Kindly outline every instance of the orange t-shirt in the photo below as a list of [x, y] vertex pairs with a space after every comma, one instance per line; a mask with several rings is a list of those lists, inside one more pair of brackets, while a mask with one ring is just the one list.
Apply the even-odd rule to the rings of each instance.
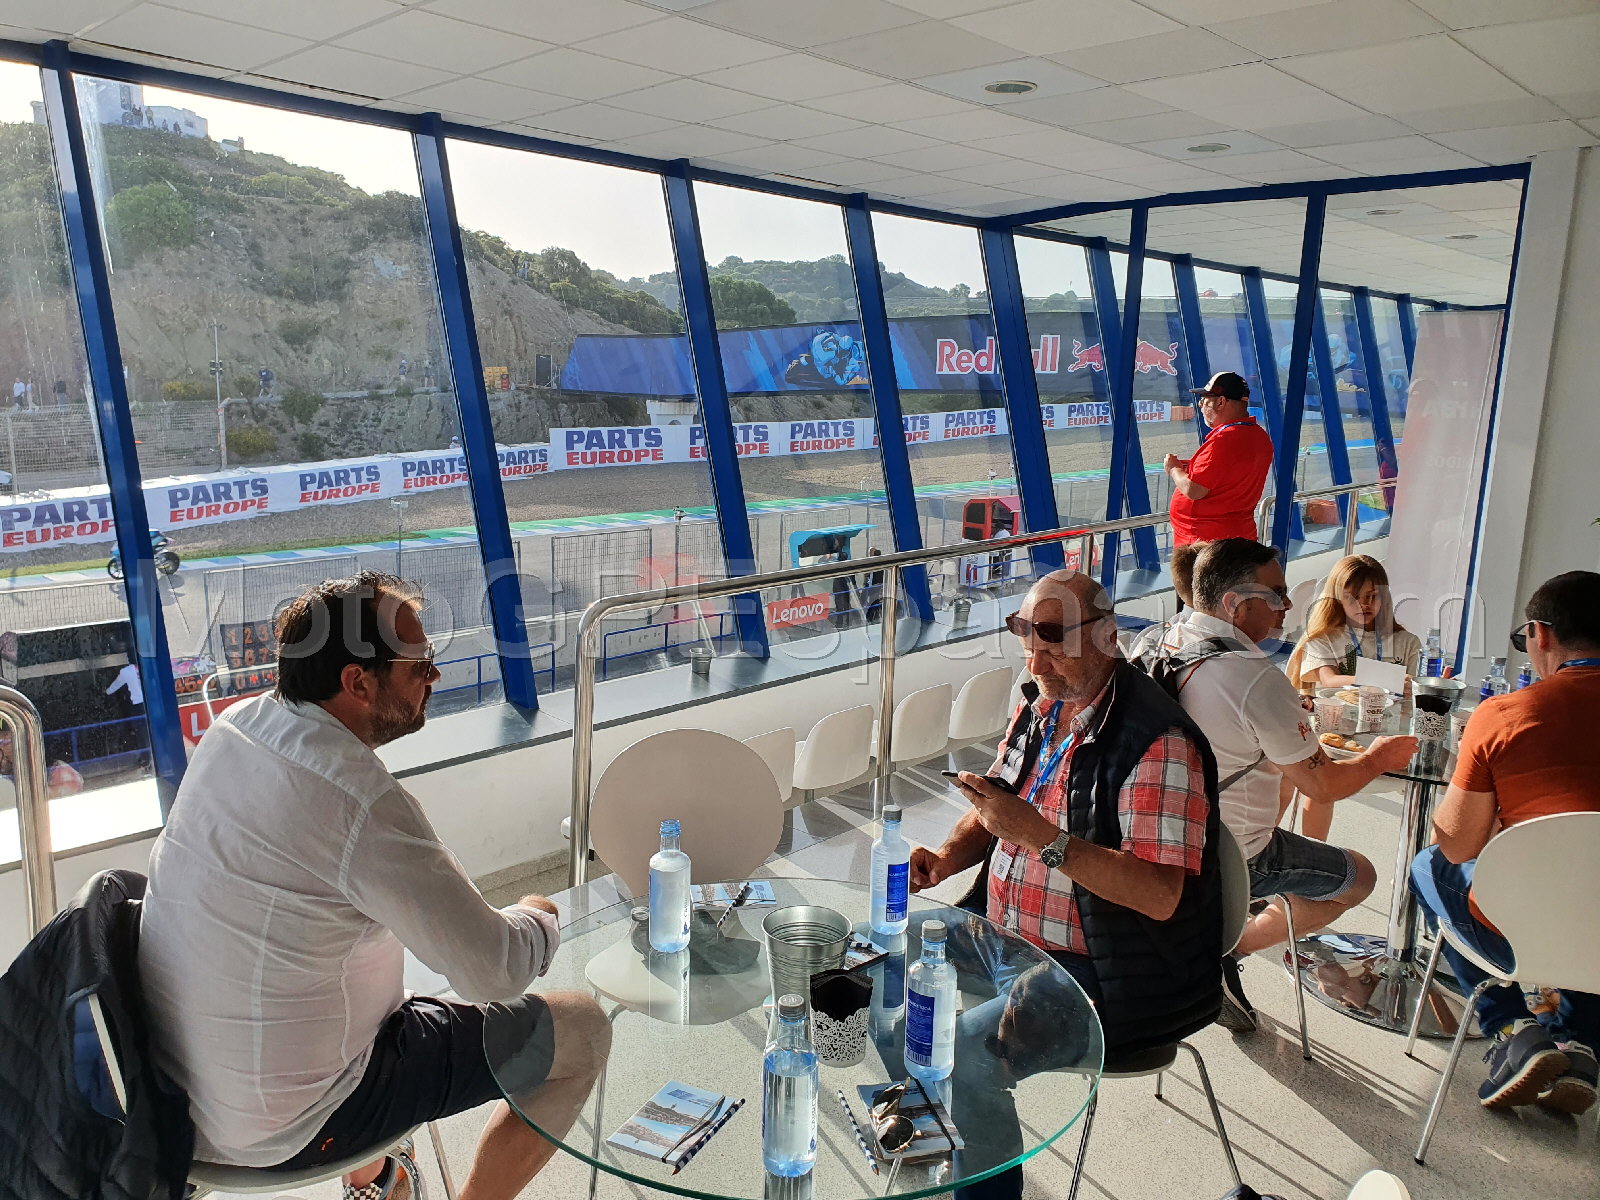
[[1482, 702], [1465, 728], [1452, 783], [1465, 791], [1493, 792], [1502, 828], [1540, 816], [1577, 812], [1600, 812], [1600, 738], [1595, 735], [1595, 714], [1600, 712], [1600, 668], [1578, 667], [1565, 669], [1531, 687]]

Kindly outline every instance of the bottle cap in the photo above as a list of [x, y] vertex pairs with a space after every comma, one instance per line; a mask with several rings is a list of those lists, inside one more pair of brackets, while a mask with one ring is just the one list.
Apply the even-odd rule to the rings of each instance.
[[946, 922], [940, 920], [928, 920], [922, 924], [920, 934], [921, 940], [925, 943], [932, 941], [942, 941], [946, 938], [947, 932]]
[[663, 819], [660, 825], [660, 835], [666, 837], [677, 837], [681, 836], [681, 831], [680, 822], [676, 819]]
[[806, 1012], [806, 1000], [799, 994], [790, 993], [779, 997], [777, 1002], [778, 1014], [781, 1019], [794, 1020], [803, 1019]]
[[884, 805], [882, 812], [883, 820], [888, 823], [899, 823], [902, 817], [902, 810], [900, 806], [892, 804]]

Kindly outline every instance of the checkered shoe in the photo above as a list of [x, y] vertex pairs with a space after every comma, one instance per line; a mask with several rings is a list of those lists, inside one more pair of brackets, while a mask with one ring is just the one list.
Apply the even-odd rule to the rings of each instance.
[[408, 1137], [388, 1155], [380, 1173], [371, 1183], [359, 1188], [343, 1184], [343, 1200], [427, 1200], [420, 1173], [415, 1161], [413, 1141]]

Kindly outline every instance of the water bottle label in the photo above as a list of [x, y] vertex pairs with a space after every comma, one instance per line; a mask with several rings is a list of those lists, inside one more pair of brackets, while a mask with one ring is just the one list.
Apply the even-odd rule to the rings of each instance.
[[936, 1003], [935, 996], [912, 989], [907, 995], [907, 1009], [905, 1057], [920, 1066], [930, 1065], [932, 1058], [933, 1028]]
[[909, 871], [909, 863], [889, 864], [887, 874], [887, 890], [885, 910], [885, 920], [893, 922], [897, 922], [905, 919], [907, 914]]

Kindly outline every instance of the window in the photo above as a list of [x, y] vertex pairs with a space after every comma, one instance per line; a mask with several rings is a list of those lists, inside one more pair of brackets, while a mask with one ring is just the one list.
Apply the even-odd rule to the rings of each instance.
[[[88, 77], [78, 91], [97, 203], [103, 215], [115, 308], [152, 524], [171, 539], [185, 566], [173, 583], [168, 625], [174, 654], [208, 657], [225, 669], [223, 694], [231, 698], [271, 687], [275, 654], [270, 629], [276, 606], [314, 582], [369, 567], [417, 579], [429, 599], [426, 625], [439, 650], [435, 714], [493, 700], [500, 690], [480, 557], [458, 442], [458, 406], [445, 351], [412, 140], [400, 131]], [[194, 113], [194, 133], [165, 131], [140, 119], [154, 105]]]
[[[150, 740], [124, 591], [108, 577], [108, 565], [115, 557], [114, 528], [66, 249], [38, 69], [0, 62], [0, 356], [5, 374], [0, 385], [0, 486], [7, 493], [0, 521], [0, 563], [8, 577], [0, 629], [0, 679], [28, 696], [42, 717], [52, 794], [84, 793], [53, 809], [53, 835], [58, 849], [152, 828], [161, 821], [149, 761]], [[174, 668], [182, 690], [198, 689], [205, 663], [174, 639]], [[0, 864], [20, 857], [10, 814], [0, 826]], [[162, 580], [170, 627], [181, 604], [172, 580]], [[0, 735], [0, 774], [12, 775], [11, 734]], [[147, 419], [141, 426], [147, 437], [161, 428]]]
[[[479, 343], [529, 624], [529, 638], [540, 687], [566, 686], [571, 674], [577, 618], [600, 595], [723, 578], [725, 571], [661, 180], [654, 174], [454, 140], [448, 147], [458, 221], [462, 228]], [[602, 677], [614, 677], [671, 664], [702, 638], [720, 646], [734, 631], [723, 600], [700, 612], [684, 605], [626, 612], [607, 622], [601, 634]]]
[[[1171, 478], [1160, 465], [1168, 452], [1187, 458], [1197, 445], [1192, 420], [1193, 398], [1186, 389], [1192, 376], [1176, 298], [1175, 280], [1170, 262], [1147, 256], [1143, 265], [1138, 335], [1135, 349], [1132, 400], [1140, 460], [1130, 462], [1130, 471], [1144, 471], [1152, 512], [1166, 512], [1171, 504]], [[1170, 544], [1169, 529], [1159, 527], [1156, 540], [1163, 545]], [[1203, 386], [1203, 378], [1191, 386]]]

